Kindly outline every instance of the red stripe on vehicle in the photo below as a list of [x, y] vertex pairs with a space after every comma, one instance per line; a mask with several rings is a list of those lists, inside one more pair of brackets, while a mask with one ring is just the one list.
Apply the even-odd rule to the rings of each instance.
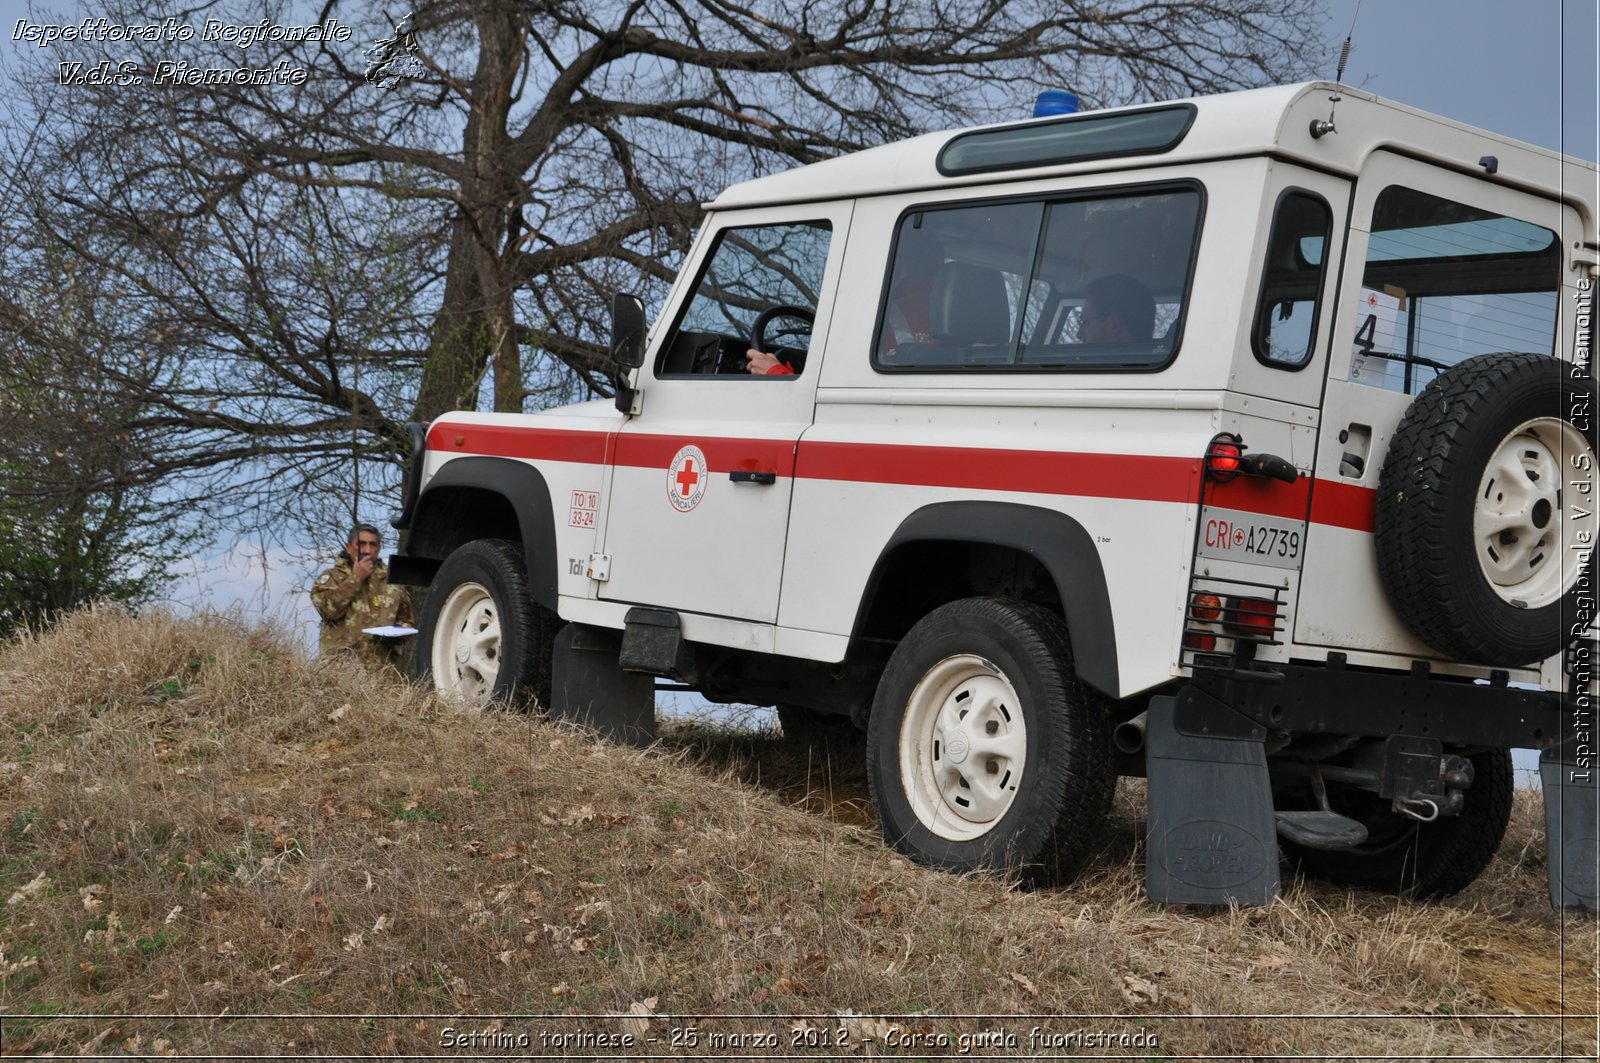
[[1269, 479], [1240, 475], [1227, 482], [1215, 483], [1211, 486], [1206, 500], [1208, 505], [1299, 521], [1306, 521], [1312, 479], [1302, 476], [1292, 485]]
[[[617, 465], [665, 469], [681, 446], [692, 443], [704, 451], [711, 471], [756, 470], [811, 479], [1110, 498], [1192, 504], [1199, 484], [1200, 458], [803, 441], [717, 437], [696, 438], [622, 432], [615, 434]], [[1309, 491], [1311, 521], [1368, 533], [1374, 531], [1376, 491], [1327, 479], [1313, 483], [1306, 477], [1291, 485], [1241, 476], [1226, 484], [1213, 485], [1209, 504], [1295, 520], [1305, 519]], [[429, 450], [605, 465], [609, 432], [435, 422], [428, 434]]]
[[1375, 531], [1376, 490], [1333, 480], [1324, 479], [1318, 481], [1312, 496], [1311, 518], [1313, 522], [1368, 533]]
[[608, 433], [579, 430], [569, 431], [541, 428], [435, 422], [428, 431], [427, 444], [429, 450], [605, 465]]
[[749, 471], [773, 472], [787, 477], [793, 475], [796, 445], [794, 440], [716, 437], [689, 439], [677, 436], [624, 432], [617, 435], [615, 463], [623, 466], [666, 469], [683, 445], [691, 444], [701, 448], [710, 472]]
[[1102, 497], [1167, 502], [1193, 502], [1199, 482], [1200, 459], [1190, 458], [1017, 450], [959, 448], [801, 441], [795, 475], [801, 478]]

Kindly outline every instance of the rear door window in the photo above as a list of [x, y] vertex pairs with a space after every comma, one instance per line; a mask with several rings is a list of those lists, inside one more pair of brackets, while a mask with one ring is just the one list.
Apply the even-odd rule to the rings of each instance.
[[1475, 355], [1506, 351], [1553, 354], [1561, 263], [1558, 236], [1549, 228], [1398, 185], [1390, 185], [1376, 199], [1360, 297], [1350, 377], [1356, 383], [1415, 395], [1443, 370]]

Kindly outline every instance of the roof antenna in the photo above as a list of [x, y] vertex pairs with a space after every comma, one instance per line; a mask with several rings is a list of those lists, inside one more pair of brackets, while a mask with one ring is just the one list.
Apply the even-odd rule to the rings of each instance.
[[[1313, 120], [1310, 125], [1310, 134], [1313, 139], [1319, 139], [1328, 134], [1336, 132], [1334, 114], [1337, 104], [1343, 97], [1337, 90], [1330, 98], [1330, 112], [1327, 120]], [[1354, 28], [1359, 15], [1361, 0], [1357, 0], [1350, 29], [1342, 46], [1336, 70], [1336, 85], [1342, 84], [1342, 78], [1351, 51]]]

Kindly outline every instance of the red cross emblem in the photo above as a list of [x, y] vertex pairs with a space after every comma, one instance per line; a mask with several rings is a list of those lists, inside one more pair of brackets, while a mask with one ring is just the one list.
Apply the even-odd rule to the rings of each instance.
[[682, 496], [686, 497], [691, 493], [691, 489], [699, 482], [700, 474], [694, 469], [694, 461], [691, 457], [686, 459], [684, 465], [675, 475], [675, 481], [680, 487]]
[[688, 512], [696, 507], [706, 491], [708, 463], [702, 451], [694, 445], [684, 445], [675, 455], [669, 465], [667, 481], [668, 498], [674, 509], [680, 512]]

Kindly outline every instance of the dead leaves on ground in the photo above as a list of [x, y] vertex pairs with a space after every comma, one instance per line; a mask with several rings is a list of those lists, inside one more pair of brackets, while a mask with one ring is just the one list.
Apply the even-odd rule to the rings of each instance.
[[1119, 986], [1122, 996], [1132, 1007], [1139, 1008], [1153, 1006], [1161, 1001], [1161, 992], [1155, 982], [1132, 973], [1122, 975]]
[[651, 996], [641, 1001], [633, 1001], [630, 1005], [628, 1016], [619, 1020], [622, 1031], [641, 1040], [649, 1033], [649, 1019], [656, 1014], [655, 1010], [659, 1002], [659, 997]]

